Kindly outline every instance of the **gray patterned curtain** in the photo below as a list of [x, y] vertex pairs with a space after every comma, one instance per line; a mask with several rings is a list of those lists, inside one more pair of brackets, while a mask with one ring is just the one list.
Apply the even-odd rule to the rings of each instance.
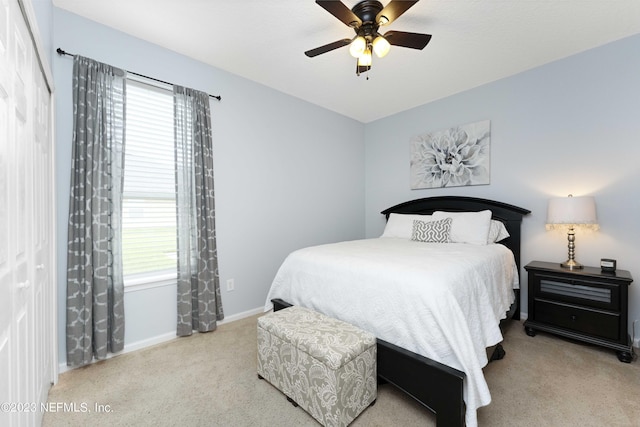
[[177, 292], [177, 336], [191, 335], [193, 330], [204, 332], [215, 330], [217, 321], [224, 318], [220, 293], [215, 228], [214, 183], [211, 122], [209, 102], [209, 97], [206, 93], [174, 85], [174, 100], [176, 180], [178, 277]]
[[75, 56], [73, 70], [73, 105], [74, 117], [70, 206], [69, 213], [67, 282], [67, 365], [72, 366], [81, 366], [91, 362], [93, 358], [104, 359], [108, 353], [122, 351], [124, 343], [124, 318], [121, 243], [121, 207], [123, 179], [125, 78], [125, 71], [79, 56]]

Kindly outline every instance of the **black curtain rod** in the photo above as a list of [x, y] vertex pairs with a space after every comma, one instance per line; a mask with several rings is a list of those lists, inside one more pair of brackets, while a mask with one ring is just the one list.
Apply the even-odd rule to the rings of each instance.
[[[126, 72], [130, 74], [131, 74], [148, 79], [165, 84], [172, 86], [173, 86], [173, 84], [162, 80], [151, 77], [141, 74], [129, 71]], [[56, 51], [59, 55], [64, 56], [64, 55], [73, 57], [74, 55], [69, 53], [65, 51], [60, 48], [57, 48]], [[209, 93], [209, 97], [210, 97], [214, 98], [221, 102], [221, 96], [219, 95], [210, 95]]]

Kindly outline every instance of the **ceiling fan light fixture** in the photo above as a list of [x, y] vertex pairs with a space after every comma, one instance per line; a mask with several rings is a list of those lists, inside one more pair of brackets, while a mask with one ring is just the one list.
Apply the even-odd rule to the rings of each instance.
[[373, 40], [372, 46], [373, 50], [377, 56], [377, 57], [381, 58], [387, 55], [390, 49], [390, 44], [383, 36], [379, 35]]
[[372, 63], [372, 56], [371, 51], [368, 47], [358, 59], [357, 63], [358, 67], [370, 67]]
[[361, 36], [357, 36], [350, 44], [349, 50], [351, 55], [356, 58], [360, 58], [364, 53], [367, 47], [367, 43], [365, 38]]
[[380, 27], [388, 25], [394, 22], [420, 0], [390, 0], [384, 7], [380, 0], [350, 0], [358, 3], [350, 8], [340, 0], [316, 0], [317, 4], [355, 32], [355, 38], [344, 38], [304, 52], [307, 57], [314, 57], [348, 45], [350, 53], [356, 60], [356, 75], [370, 71], [372, 62], [372, 51], [380, 58], [387, 56], [391, 45], [418, 50], [422, 50], [429, 42], [432, 36], [427, 34], [398, 31], [386, 31], [383, 36], [378, 32]]

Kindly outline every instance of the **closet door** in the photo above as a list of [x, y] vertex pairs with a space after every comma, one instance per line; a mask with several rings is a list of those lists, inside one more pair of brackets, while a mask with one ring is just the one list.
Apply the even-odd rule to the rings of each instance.
[[[12, 92], [9, 80], [9, 75], [12, 69], [9, 62], [9, 15], [8, 0], [0, 0], [0, 385], [0, 402], [10, 402], [12, 397], [13, 383], [11, 373], [12, 369], [13, 335], [12, 325], [13, 309], [13, 272], [9, 257], [12, 251], [9, 232], [10, 228], [9, 209], [10, 204], [9, 191], [9, 166], [12, 155], [10, 148], [11, 135], [9, 121], [10, 102], [9, 97]], [[0, 425], [9, 425], [9, 414], [0, 410]]]
[[52, 320], [55, 316], [54, 308], [55, 297], [53, 275], [53, 242], [51, 238], [53, 227], [52, 221], [54, 208], [53, 203], [51, 138], [50, 113], [51, 97], [43, 75], [40, 71], [38, 61], [33, 62], [34, 89], [32, 94], [33, 100], [33, 109], [32, 184], [31, 203], [34, 219], [32, 233], [32, 242], [34, 266], [33, 277], [35, 344], [35, 389], [37, 401], [46, 401], [52, 378], [54, 361], [55, 337]]
[[[32, 51], [28, 31], [13, 8], [12, 12], [13, 24], [10, 28], [10, 35], [13, 39], [13, 116], [9, 116], [13, 123], [13, 139], [12, 176], [10, 180], [10, 194], [13, 193], [13, 199], [9, 206], [12, 211], [11, 239], [14, 243], [10, 257], [13, 264], [14, 276], [14, 302], [15, 342], [17, 355], [14, 359], [15, 391], [16, 398], [11, 402], [35, 402], [34, 376], [35, 371], [34, 325], [32, 258], [31, 248], [32, 228], [35, 219], [32, 214], [31, 197], [33, 185], [32, 178], [32, 162], [33, 142], [30, 124], [32, 121], [30, 105], [32, 89]], [[34, 412], [23, 413], [17, 416], [24, 425], [34, 423]]]
[[4, 405], [0, 413], [0, 426], [27, 426], [38, 425], [42, 418], [40, 403], [45, 402], [54, 374], [53, 362], [55, 349], [53, 329], [55, 314], [53, 308], [55, 293], [52, 270], [53, 249], [52, 232], [53, 211], [52, 200], [53, 184], [51, 164], [51, 136], [50, 115], [51, 95], [41, 68], [28, 25], [17, 0], [0, 0], [0, 404]]

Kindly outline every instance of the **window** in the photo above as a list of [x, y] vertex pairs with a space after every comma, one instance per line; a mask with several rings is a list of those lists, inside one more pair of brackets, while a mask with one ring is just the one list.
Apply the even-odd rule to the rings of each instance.
[[127, 82], [126, 103], [126, 126], [122, 232], [122, 253], [125, 286], [172, 281], [176, 280], [176, 214], [174, 155], [174, 132], [173, 95], [171, 91], [128, 78]]

